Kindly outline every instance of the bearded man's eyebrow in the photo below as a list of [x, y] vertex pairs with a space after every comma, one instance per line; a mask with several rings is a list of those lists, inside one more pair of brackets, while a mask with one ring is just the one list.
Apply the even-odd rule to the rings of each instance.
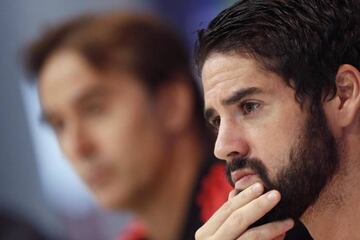
[[243, 88], [238, 90], [233, 93], [227, 98], [221, 101], [222, 104], [225, 105], [231, 105], [237, 103], [243, 99], [243, 98], [257, 94], [259, 94], [263, 92], [262, 90], [256, 87], [250, 87], [248, 88]]

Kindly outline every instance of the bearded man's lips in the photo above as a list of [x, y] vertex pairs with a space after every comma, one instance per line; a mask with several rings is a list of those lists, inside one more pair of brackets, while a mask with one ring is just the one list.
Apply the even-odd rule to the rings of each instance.
[[240, 190], [241, 191], [245, 189], [256, 182], [262, 181], [261, 180], [256, 173], [250, 170], [245, 170], [247, 169], [242, 170], [240, 169], [231, 172], [231, 179], [234, 186], [236, 190]]

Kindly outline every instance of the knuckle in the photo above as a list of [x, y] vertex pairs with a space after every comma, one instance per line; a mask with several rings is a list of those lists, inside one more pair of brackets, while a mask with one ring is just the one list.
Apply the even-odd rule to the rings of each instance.
[[244, 225], [246, 224], [245, 218], [242, 211], [237, 211], [233, 213], [230, 217], [231, 222], [236, 226], [237, 226], [248, 227]]
[[261, 209], [263, 210], [267, 208], [269, 204], [268, 205], [268, 201], [265, 200], [267, 199], [261, 198], [257, 199], [254, 203], [256, 208]]
[[262, 240], [266, 239], [263, 233], [264, 232], [258, 231], [256, 231], [252, 229], [249, 230], [244, 234], [242, 239], [245, 240]]
[[231, 199], [229, 200], [223, 204], [223, 207], [222, 207], [225, 212], [231, 212], [235, 209], [233, 209], [233, 205], [234, 205], [232, 200]]

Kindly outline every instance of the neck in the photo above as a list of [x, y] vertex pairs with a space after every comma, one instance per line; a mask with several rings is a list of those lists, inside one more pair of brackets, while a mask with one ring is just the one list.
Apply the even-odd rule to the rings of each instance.
[[319, 240], [355, 239], [360, 239], [360, 233], [358, 230], [358, 224], [360, 221], [360, 209], [358, 206], [360, 198], [360, 188], [358, 187], [360, 183], [359, 173], [360, 167], [360, 152], [358, 147], [360, 143], [359, 139], [359, 135], [353, 135], [344, 145], [343, 152], [339, 169], [337, 173], [324, 189], [316, 203], [312, 206], [308, 208], [301, 219], [307, 227], [314, 239]]
[[205, 153], [201, 151], [204, 147], [200, 138], [194, 131], [189, 131], [189, 133], [185, 133], [184, 136], [176, 137], [176, 142], [171, 143], [171, 152], [167, 160], [168, 167], [165, 174], [159, 179], [160, 183], [157, 188], [146, 202], [142, 208], [137, 209], [136, 213], [140, 220], [144, 222], [146, 226], [149, 239], [173, 240], [180, 237], [186, 219], [193, 190]]

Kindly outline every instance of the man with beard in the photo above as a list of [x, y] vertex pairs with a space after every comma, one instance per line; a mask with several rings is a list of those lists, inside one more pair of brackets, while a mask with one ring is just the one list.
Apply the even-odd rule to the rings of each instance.
[[222, 12], [210, 22], [207, 28], [199, 31], [196, 53], [197, 65], [203, 81], [205, 102], [205, 116], [218, 134], [214, 152], [217, 157], [227, 161], [227, 175], [234, 188], [228, 200], [196, 234], [196, 239], [311, 239], [306, 227], [315, 240], [360, 239], [358, 228], [360, 220], [360, 211], [357, 205], [360, 199], [359, 179], [360, 163], [360, 53], [360, 1], [354, 0], [241, 0]]
[[[97, 200], [103, 207], [114, 210], [129, 210], [135, 214], [140, 224], [130, 225], [119, 239], [150, 239], [159, 240], [192, 239], [196, 231], [213, 212], [212, 208], [220, 206], [227, 198], [230, 188], [222, 174], [225, 167], [213, 158], [210, 147], [211, 138], [206, 129], [203, 118], [202, 98], [193, 78], [187, 52], [175, 33], [170, 28], [155, 17], [115, 12], [110, 13], [79, 16], [49, 30], [29, 47], [26, 65], [29, 71], [37, 77], [37, 83], [44, 120], [52, 127], [63, 151], [76, 171], [92, 192]], [[212, 198], [204, 199], [210, 194], [216, 195]]]

